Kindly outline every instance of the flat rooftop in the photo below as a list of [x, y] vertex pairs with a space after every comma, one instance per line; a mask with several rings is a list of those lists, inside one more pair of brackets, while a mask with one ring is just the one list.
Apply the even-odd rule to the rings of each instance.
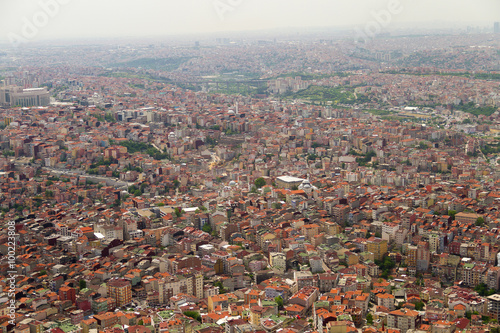
[[306, 179], [304, 179], [291, 176], [281, 176], [276, 178], [278, 179], [278, 180], [289, 183], [297, 182], [301, 182]]

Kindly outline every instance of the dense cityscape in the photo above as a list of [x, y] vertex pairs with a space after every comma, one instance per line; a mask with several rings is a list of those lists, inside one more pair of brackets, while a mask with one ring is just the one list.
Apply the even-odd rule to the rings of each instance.
[[488, 32], [475, 30], [404, 35], [381, 34], [367, 41], [324, 34], [259, 38], [223, 37], [175, 42], [127, 41], [67, 45], [30, 43], [22, 47], [0, 49], [0, 204], [1, 215], [0, 250], [0, 330], [4, 333], [311, 333], [377, 332], [402, 333], [500, 332], [500, 26], [496, 22]]

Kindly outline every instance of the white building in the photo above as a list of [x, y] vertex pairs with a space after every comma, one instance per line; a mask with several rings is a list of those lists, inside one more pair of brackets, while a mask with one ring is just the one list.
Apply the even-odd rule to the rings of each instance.
[[286, 269], [286, 255], [280, 252], [272, 252], [269, 254], [269, 258], [270, 264], [272, 268], [276, 273], [281, 274], [285, 273]]

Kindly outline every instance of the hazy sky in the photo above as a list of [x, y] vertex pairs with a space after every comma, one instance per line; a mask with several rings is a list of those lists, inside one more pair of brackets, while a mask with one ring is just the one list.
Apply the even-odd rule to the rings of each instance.
[[[222, 31], [255, 30], [293, 27], [357, 26], [362, 29], [371, 22], [376, 22], [373, 12], [388, 10], [391, 2], [396, 3], [397, 13], [382, 17], [388, 28], [407, 22], [431, 22], [440, 21], [449, 23], [490, 25], [494, 21], [500, 21], [500, 0], [0, 0], [0, 42], [9, 41], [9, 38], [21, 37], [26, 41], [37, 41], [49, 39], [67, 38], [153, 36], [185, 34], [197, 34]], [[53, 11], [46, 15], [43, 4], [53, 4], [48, 7]], [[35, 30], [26, 28], [35, 23]]]

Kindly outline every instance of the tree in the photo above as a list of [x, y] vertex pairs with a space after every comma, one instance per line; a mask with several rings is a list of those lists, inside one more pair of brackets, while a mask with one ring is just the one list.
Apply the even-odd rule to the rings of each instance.
[[447, 214], [451, 217], [452, 220], [455, 220], [455, 216], [457, 212], [454, 210], [449, 210]]
[[220, 280], [215, 282], [214, 281], [214, 286], [217, 287], [219, 287], [219, 293], [222, 294], [226, 293], [226, 289], [224, 288], [223, 284]]
[[180, 210], [182, 209], [176, 208], [175, 209], [175, 213], [176, 217], [181, 217], [184, 211]]
[[203, 225], [201, 230], [207, 233], [211, 234], [212, 230], [211, 225], [208, 223], [207, 223]]
[[86, 281], [82, 279], [80, 280], [79, 281], [79, 289], [81, 290], [86, 288]]
[[466, 311], [465, 316], [467, 319], [471, 320], [471, 315], [472, 315], [471, 311]]
[[419, 144], [419, 149], [428, 149], [428, 145], [424, 142], [422, 140]]
[[139, 189], [134, 185], [133, 185], [129, 187], [128, 188], [128, 192], [132, 194], [137, 190]]
[[254, 182], [254, 184], [257, 188], [261, 188], [266, 185], [266, 182], [264, 178], [260, 177], [261, 178], [257, 178]]
[[278, 309], [282, 309], [284, 304], [283, 299], [281, 296], [276, 296], [278, 297], [274, 297], [276, 298], [274, 299], [278, 306]]
[[366, 316], [367, 325], [371, 325], [369, 326], [373, 325], [373, 315], [370, 313], [369, 312]]
[[187, 311], [183, 312], [184, 315], [188, 317], [190, 317], [200, 322], [201, 322], [201, 316], [198, 312], [194, 311]]
[[376, 260], [375, 262], [379, 267], [381, 272], [381, 277], [385, 279], [388, 279], [391, 271], [395, 266], [395, 262], [388, 256], [384, 256], [383, 260]]
[[417, 311], [421, 311], [423, 310], [425, 305], [424, 302], [420, 301], [416, 303], [415, 304], [415, 308]]
[[45, 270], [41, 270], [40, 272], [40, 276], [47, 275], [47, 271]]
[[493, 289], [488, 289], [488, 287], [485, 283], [481, 283], [477, 285], [476, 286], [474, 289], [480, 296], [489, 296], [496, 293], [497, 292]]
[[282, 204], [279, 202], [275, 202], [277, 203], [273, 203], [272, 206], [274, 209], [280, 209], [282, 208]]
[[475, 225], [478, 226], [483, 226], [484, 224], [484, 218], [480, 216], [480, 217], [477, 218]]
[[315, 160], [318, 158], [318, 155], [314, 154], [308, 154], [307, 159], [310, 160], [314, 161]]

